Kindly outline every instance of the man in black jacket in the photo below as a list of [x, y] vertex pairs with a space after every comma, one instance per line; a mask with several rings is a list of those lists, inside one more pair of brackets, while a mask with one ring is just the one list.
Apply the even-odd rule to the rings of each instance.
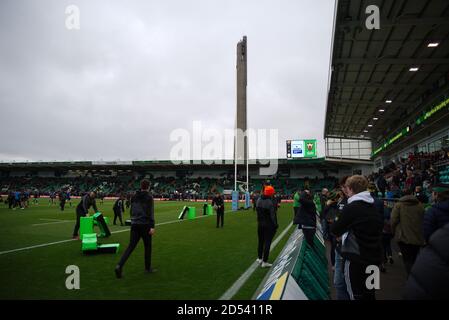
[[94, 211], [94, 212], [98, 212], [98, 208], [97, 208], [95, 199], [96, 195], [96, 193], [94, 192], [90, 192], [82, 197], [80, 202], [76, 208], [76, 223], [74, 229], [73, 236], [74, 240], [79, 238], [78, 233], [80, 225], [80, 218], [86, 216], [90, 207], [93, 207]]
[[303, 230], [304, 237], [308, 244], [313, 247], [314, 243], [314, 236], [316, 232], [316, 222], [317, 216], [316, 207], [310, 190], [305, 189], [301, 194], [299, 199], [300, 207], [297, 215], [294, 220], [294, 224], [298, 224], [298, 228]]
[[113, 224], [116, 225], [116, 221], [119, 217], [120, 225], [123, 226], [123, 222], [122, 217], [124, 210], [125, 212], [124, 206], [124, 202], [125, 198], [124, 195], [120, 195], [120, 196], [115, 202], [113, 208], [114, 213], [114, 217]]
[[157, 271], [151, 267], [152, 236], [153, 236], [155, 232], [154, 207], [154, 201], [148, 190], [150, 185], [149, 181], [144, 179], [140, 182], [141, 190], [136, 192], [134, 196], [131, 199], [131, 207], [130, 212], [131, 216], [131, 220], [130, 243], [124, 253], [115, 269], [116, 277], [121, 279], [122, 275], [122, 269], [127, 260], [139, 242], [140, 238], [144, 241], [145, 255], [145, 270], [148, 274]]
[[61, 211], [64, 211], [66, 200], [66, 196], [65, 192], [61, 190], [58, 195], [59, 196], [60, 206]]
[[345, 260], [345, 278], [349, 295], [352, 300], [375, 300], [375, 290], [366, 287], [367, 272], [367, 267], [373, 265], [377, 266], [381, 264], [382, 258], [382, 235], [383, 221], [378, 212], [374, 206], [374, 200], [367, 190], [368, 182], [366, 178], [360, 175], [356, 175], [349, 178], [346, 183], [348, 195], [348, 203], [344, 208], [340, 218], [331, 226], [331, 232], [338, 237], [342, 237], [342, 244], [341, 253]]
[[217, 217], [217, 223], [216, 227], [219, 228], [220, 224], [223, 229], [224, 219], [224, 201], [219, 192], [217, 192], [215, 197], [214, 197], [212, 201], [212, 205], [216, 211]]
[[271, 186], [265, 186], [262, 194], [257, 201], [256, 208], [257, 212], [258, 232], [258, 257], [257, 262], [260, 263], [262, 268], [271, 267], [272, 264], [268, 263], [269, 254], [272, 240], [275, 234], [278, 227], [275, 205], [272, 198], [275, 192], [274, 188]]

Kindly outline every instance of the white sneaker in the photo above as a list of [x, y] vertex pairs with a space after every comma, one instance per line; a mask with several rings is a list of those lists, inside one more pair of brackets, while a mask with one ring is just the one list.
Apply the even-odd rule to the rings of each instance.
[[259, 265], [260, 264], [262, 263], [262, 259], [257, 258], [256, 261]]
[[262, 262], [261, 267], [264, 268], [268, 268], [272, 266], [272, 264], [267, 262]]

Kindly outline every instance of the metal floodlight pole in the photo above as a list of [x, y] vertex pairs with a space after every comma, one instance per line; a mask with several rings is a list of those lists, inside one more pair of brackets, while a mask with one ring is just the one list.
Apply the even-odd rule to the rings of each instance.
[[237, 153], [235, 150], [237, 150], [237, 140], [238, 142], [237, 135], [237, 130], [235, 130], [234, 142], [234, 191], [237, 191]]

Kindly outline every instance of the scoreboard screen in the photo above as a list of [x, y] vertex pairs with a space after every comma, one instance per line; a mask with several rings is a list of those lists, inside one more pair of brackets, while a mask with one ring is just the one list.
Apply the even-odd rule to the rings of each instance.
[[306, 158], [313, 158], [317, 156], [316, 148], [317, 144], [316, 140], [287, 140], [286, 144], [287, 146], [287, 159]]

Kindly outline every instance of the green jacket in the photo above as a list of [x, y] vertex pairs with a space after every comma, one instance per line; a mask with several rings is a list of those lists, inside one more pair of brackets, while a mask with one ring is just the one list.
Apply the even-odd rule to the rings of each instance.
[[397, 241], [420, 246], [424, 245], [424, 240], [422, 230], [424, 215], [424, 207], [415, 196], [409, 195], [400, 198], [394, 207], [391, 216], [391, 227]]
[[300, 196], [299, 192], [296, 192], [293, 199], [294, 200], [293, 205], [293, 207], [300, 207], [300, 201], [299, 203]]

